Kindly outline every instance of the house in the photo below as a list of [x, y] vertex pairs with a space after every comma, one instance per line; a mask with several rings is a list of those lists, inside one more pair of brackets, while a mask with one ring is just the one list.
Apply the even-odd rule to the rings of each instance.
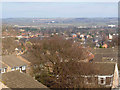
[[20, 55], [24, 54], [25, 50], [22, 48], [15, 48], [15, 55]]
[[22, 89], [22, 88], [26, 90], [25, 88], [27, 88], [29, 90], [29, 89], [33, 89], [34, 90], [35, 89], [36, 90], [36, 87], [38, 89], [42, 88], [43, 89], [48, 89], [46, 86], [41, 83], [37, 81], [32, 77], [29, 75], [25, 73], [22, 73], [18, 71], [11, 71], [13, 72], [9, 72], [2, 74], [2, 78], [1, 81], [0, 79], [1, 83], [5, 84], [3, 85], [11, 89], [18, 89], [16, 88], [21, 89]]
[[6, 65], [7, 67], [7, 72], [11, 71], [18, 70], [21, 72], [26, 72], [27, 64], [27, 63], [21, 60], [21, 59], [14, 55], [5, 55], [7, 56], [3, 56], [2, 59], [2, 63]]
[[78, 36], [76, 34], [72, 34], [72, 37], [75, 38]]
[[109, 45], [105, 44], [101, 46], [104, 48], [108, 48], [108, 46]]
[[110, 33], [108, 37], [110, 41], [111, 40], [112, 40], [113, 37]]
[[[84, 79], [84, 83], [86, 86], [89, 85], [97, 86], [111, 88], [117, 88], [119, 84], [119, 76], [117, 63], [91, 63], [91, 64], [93, 67], [95, 72], [93, 73], [89, 73], [86, 71], [84, 72], [82, 76]], [[84, 63], [83, 63], [84, 65], [86, 64]]]

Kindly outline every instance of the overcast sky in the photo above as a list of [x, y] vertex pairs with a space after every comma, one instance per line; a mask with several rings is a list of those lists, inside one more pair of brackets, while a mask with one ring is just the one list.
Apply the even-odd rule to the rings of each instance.
[[85, 3], [79, 2], [55, 2], [57, 3], [53, 2], [36, 2], [38, 3], [32, 2], [16, 2], [12, 3], [12, 2], [7, 3], [9, 2], [5, 2], [3, 3], [2, 4], [2, 13], [3, 11], [2, 16], [4, 18], [15, 18], [26, 17], [30, 18], [34, 17], [45, 18], [50, 18], [63, 17], [72, 18], [70, 17], [74, 18], [87, 17], [117, 17], [118, 13], [118, 3], [116, 2], [83, 2]]

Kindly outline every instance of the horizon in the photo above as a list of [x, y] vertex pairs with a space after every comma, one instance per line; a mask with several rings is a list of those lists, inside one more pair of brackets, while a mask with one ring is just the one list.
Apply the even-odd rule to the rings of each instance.
[[100, 19], [107, 18], [119, 18], [117, 17], [51, 17], [53, 18], [47, 17], [49, 18], [45, 17], [46, 18], [37, 17], [33, 18], [33, 17], [28, 18], [26, 17], [19, 17], [15, 18], [17, 17], [13, 18], [15, 17], [11, 18], [3, 18], [2, 16], [2, 19], [65, 19], [63, 18], [68, 19], [77, 19], [81, 18], [90, 19], [98, 19], [102, 18]]
[[3, 2], [2, 5], [2, 15], [3, 17], [1, 18], [90, 18], [103, 17], [101, 18], [110, 17], [118, 17], [118, 7], [117, 3], [105, 2], [76, 2], [78, 3], [74, 2], [38, 2], [40, 3], [32, 2], [22, 2], [18, 3], [14, 2]]

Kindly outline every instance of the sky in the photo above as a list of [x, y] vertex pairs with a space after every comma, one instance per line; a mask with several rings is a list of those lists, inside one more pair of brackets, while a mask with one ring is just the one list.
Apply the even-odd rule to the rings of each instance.
[[119, 0], [0, 0], [3, 2], [119, 2]]
[[90, 17], [117, 17], [118, 15], [118, 3], [116, 2], [3, 2], [2, 5], [2, 18], [33, 18], [33, 17], [36, 18], [55, 18], [59, 17], [64, 18], [73, 18]]

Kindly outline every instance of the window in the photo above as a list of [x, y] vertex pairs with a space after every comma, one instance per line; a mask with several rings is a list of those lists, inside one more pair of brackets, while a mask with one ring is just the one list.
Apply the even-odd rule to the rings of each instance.
[[106, 81], [106, 77], [99, 77], [99, 84], [101, 85], [105, 85]]
[[11, 70], [14, 71], [16, 69], [12, 68]]
[[19, 67], [16, 67], [16, 70], [19, 70]]
[[7, 72], [7, 68], [4, 68], [4, 72]]
[[5, 73], [5, 68], [2, 68], [0, 71], [0, 73]]
[[104, 84], [104, 78], [101, 78], [100, 83], [103, 84]]
[[22, 70], [22, 67], [19, 67], [21, 73]]
[[26, 66], [22, 66], [22, 70], [26, 70]]

